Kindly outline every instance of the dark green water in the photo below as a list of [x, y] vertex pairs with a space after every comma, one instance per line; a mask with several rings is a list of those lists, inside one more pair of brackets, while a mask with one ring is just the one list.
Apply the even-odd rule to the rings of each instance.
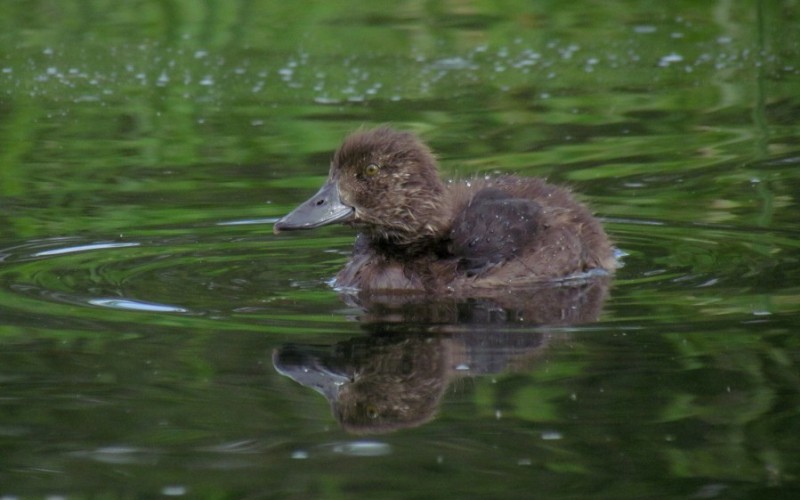
[[[5, 0], [0, 11], [0, 498], [134, 498], [168, 496], [223, 498], [795, 498], [800, 488], [800, 4], [797, 0], [693, 2], [400, 2], [384, 5], [355, 2], [58, 2]], [[355, 128], [387, 122], [417, 132], [435, 149], [448, 176], [510, 171], [572, 186], [602, 217], [625, 258], [613, 282], [572, 292], [545, 289], [506, 309], [478, 301], [410, 304], [347, 300], [325, 284], [347, 259], [353, 236], [346, 227], [273, 237], [270, 224], [319, 187], [338, 141]], [[330, 406], [322, 394], [343, 376], [393, 381], [370, 399]], [[403, 392], [426, 395], [426, 406], [402, 421], [383, 416], [380, 398]]]

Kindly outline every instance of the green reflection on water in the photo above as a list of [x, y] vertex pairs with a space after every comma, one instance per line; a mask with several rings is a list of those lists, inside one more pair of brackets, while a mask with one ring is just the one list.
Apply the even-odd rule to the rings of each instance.
[[[5, 2], [0, 12], [0, 375], [3, 388], [0, 404], [0, 495], [144, 495], [186, 491], [188, 496], [389, 496], [527, 497], [533, 490], [544, 496], [616, 498], [767, 495], [791, 490], [798, 478], [797, 312], [800, 308], [797, 211], [800, 62], [795, 1], [705, 2], [402, 2], [392, 5], [351, 2]], [[323, 180], [331, 153], [346, 132], [384, 121], [416, 131], [434, 146], [448, 175], [465, 177], [495, 170], [542, 176], [573, 186], [602, 214], [620, 247], [628, 253], [600, 322], [555, 331], [564, 340], [512, 372], [460, 379], [449, 386], [435, 418], [423, 426], [378, 438], [385, 457], [343, 455], [359, 439], [340, 430], [324, 399], [274, 372], [270, 354], [287, 342], [322, 345], [410, 330], [462, 332], [470, 324], [376, 324], [342, 301], [324, 282], [344, 263], [353, 237], [346, 228], [273, 238], [269, 223], [314, 191]], [[110, 242], [136, 245], [60, 253], [66, 249]]]

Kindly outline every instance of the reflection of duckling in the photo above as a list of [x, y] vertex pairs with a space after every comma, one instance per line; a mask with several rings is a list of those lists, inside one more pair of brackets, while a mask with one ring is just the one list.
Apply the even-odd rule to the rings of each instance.
[[274, 232], [311, 228], [334, 223], [345, 223], [355, 226], [359, 232], [352, 259], [336, 278], [337, 287], [365, 290], [412, 290], [438, 293], [467, 291], [554, 280], [594, 270], [611, 271], [616, 265], [612, 247], [599, 221], [566, 190], [546, 183], [540, 179], [508, 176], [476, 179], [467, 182], [445, 183], [439, 178], [436, 161], [428, 148], [415, 135], [384, 128], [356, 133], [347, 138], [333, 157], [328, 180], [317, 194], [275, 223]]
[[354, 338], [330, 347], [288, 345], [274, 352], [273, 364], [280, 373], [318, 391], [329, 400], [334, 416], [346, 430], [356, 433], [380, 433], [420, 425], [433, 418], [448, 384], [459, 377], [500, 372], [518, 358], [532, 356], [546, 345], [547, 336], [542, 334], [476, 332], [454, 336], [403, 334], [389, 334]]
[[[549, 334], [520, 332], [512, 330], [492, 331], [492, 327], [517, 324], [560, 325], [588, 322], [598, 319], [608, 289], [609, 277], [596, 277], [570, 286], [551, 284], [512, 293], [498, 293], [489, 298], [441, 301], [421, 300], [419, 296], [371, 293], [344, 296], [350, 303], [364, 309], [363, 325], [373, 333], [366, 337], [358, 337], [330, 346], [310, 346], [288, 345], [273, 352], [273, 363], [278, 372], [322, 393], [330, 403], [334, 415], [344, 428], [355, 433], [384, 432], [420, 425], [432, 418], [449, 383], [460, 377], [495, 373], [518, 368], [542, 352], [549, 342]], [[439, 333], [408, 333], [408, 327], [415, 324], [425, 325], [427, 332], [435, 325]]]
[[357, 292], [342, 291], [341, 296], [348, 305], [360, 308], [364, 311], [360, 321], [371, 323], [400, 323], [468, 325], [503, 325], [514, 324], [563, 325], [583, 323], [598, 320], [607, 296], [611, 280], [610, 276], [596, 276], [586, 279], [567, 282], [546, 283], [521, 288], [486, 290], [479, 297], [463, 298], [449, 296], [435, 300], [428, 300], [423, 296], [411, 294], [381, 293], [373, 291]]

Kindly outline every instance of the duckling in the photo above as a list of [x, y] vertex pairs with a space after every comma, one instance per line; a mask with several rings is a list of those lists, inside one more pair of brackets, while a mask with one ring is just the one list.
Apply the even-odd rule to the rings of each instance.
[[337, 288], [357, 290], [398, 290], [438, 293], [470, 294], [475, 291], [567, 279], [595, 271], [610, 274], [616, 267], [613, 247], [599, 220], [566, 189], [548, 183], [541, 179], [505, 175], [450, 182], [441, 180], [434, 154], [415, 134], [385, 127], [357, 132], [347, 137], [333, 156], [327, 181], [316, 194], [274, 224], [274, 232], [313, 228], [336, 223], [352, 226], [357, 232], [352, 258], [335, 277], [334, 284]]

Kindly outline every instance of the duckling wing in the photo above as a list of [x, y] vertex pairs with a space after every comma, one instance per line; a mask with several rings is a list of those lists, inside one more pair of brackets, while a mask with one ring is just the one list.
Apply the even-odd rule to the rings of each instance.
[[542, 207], [534, 200], [514, 197], [508, 193], [497, 188], [487, 187], [477, 192], [466, 207], [456, 216], [450, 234], [450, 252], [459, 259], [458, 269], [470, 275], [476, 275], [492, 266], [517, 257], [536, 237], [541, 225], [542, 215]]

